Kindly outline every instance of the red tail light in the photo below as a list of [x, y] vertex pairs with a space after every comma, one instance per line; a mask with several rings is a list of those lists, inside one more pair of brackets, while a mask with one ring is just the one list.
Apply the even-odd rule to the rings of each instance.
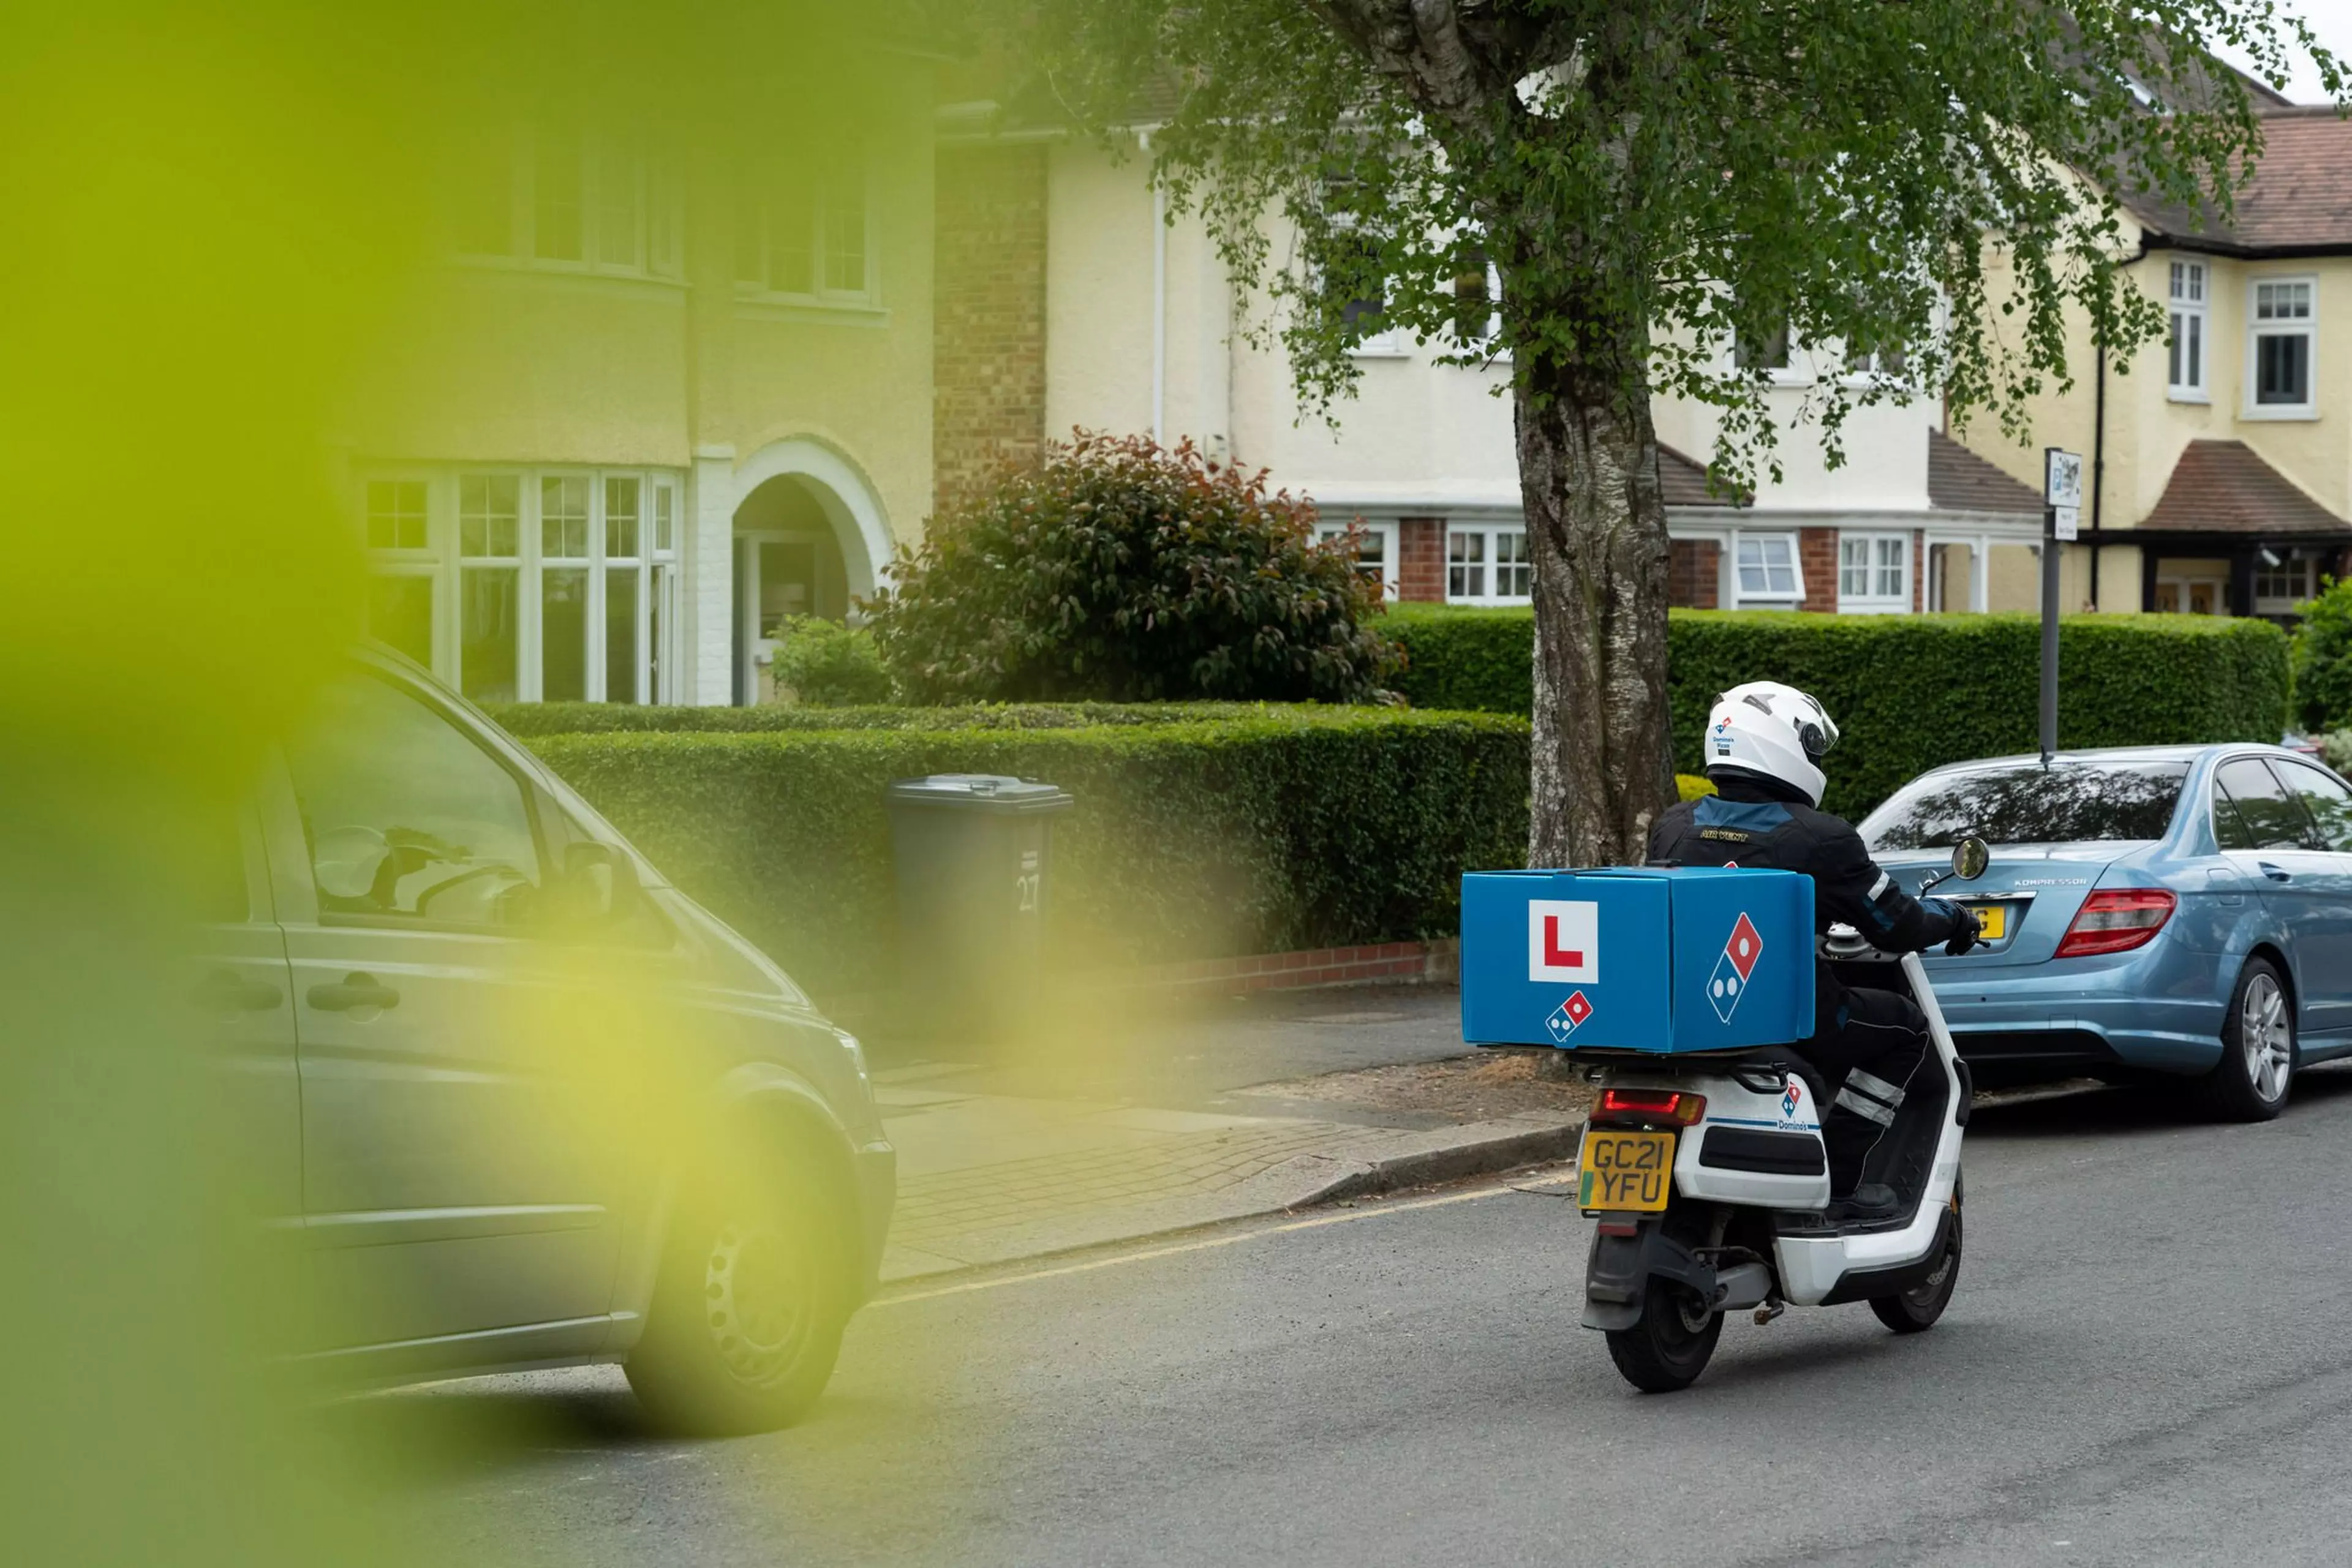
[[2116, 952], [2136, 949], [2150, 942], [2173, 913], [2178, 903], [2174, 893], [2161, 889], [2110, 889], [2093, 892], [2085, 900], [2055, 951], [2058, 958]]
[[1696, 1124], [1705, 1113], [1706, 1097], [1685, 1092], [1605, 1088], [1598, 1100], [1590, 1119], [1596, 1122], [1612, 1121], [1630, 1122], [1672, 1121], [1683, 1125]]

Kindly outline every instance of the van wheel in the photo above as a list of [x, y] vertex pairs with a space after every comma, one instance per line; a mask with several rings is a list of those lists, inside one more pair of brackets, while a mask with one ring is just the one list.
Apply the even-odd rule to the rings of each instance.
[[1931, 1328], [1940, 1318], [1955, 1291], [1962, 1248], [1962, 1191], [1957, 1184], [1950, 1203], [1950, 1220], [1946, 1248], [1935, 1269], [1920, 1284], [1903, 1293], [1870, 1299], [1869, 1305], [1884, 1325], [1897, 1334], [1917, 1333]]
[[729, 1435], [771, 1430], [792, 1424], [808, 1412], [829, 1381], [856, 1293], [840, 1184], [821, 1163], [803, 1151], [787, 1151], [743, 1162], [734, 1175], [697, 1183], [674, 1213], [644, 1337], [625, 1363], [627, 1377], [650, 1416], [667, 1430], [700, 1435]]
[[1609, 1352], [1621, 1374], [1643, 1393], [1667, 1393], [1685, 1388], [1703, 1373], [1718, 1341], [1723, 1322], [1723, 1313], [1707, 1310], [1698, 1295], [1687, 1287], [1654, 1276], [1646, 1282], [1642, 1317], [1632, 1328], [1606, 1333]]
[[2258, 1122], [2277, 1117], [2286, 1102], [2299, 1061], [2293, 1005], [2280, 972], [2266, 958], [2250, 958], [2237, 981], [2223, 1023], [2221, 1059], [2201, 1081], [2203, 1107], [2217, 1120]]

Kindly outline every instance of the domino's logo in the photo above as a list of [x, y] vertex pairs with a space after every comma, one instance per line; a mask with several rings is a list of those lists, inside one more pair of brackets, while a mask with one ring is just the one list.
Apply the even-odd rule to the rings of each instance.
[[1707, 997], [1721, 1021], [1728, 1025], [1745, 991], [1761, 952], [1760, 936], [1744, 910], [1738, 917], [1707, 983]]
[[1581, 990], [1577, 990], [1546, 1019], [1546, 1026], [1557, 1044], [1564, 1046], [1576, 1029], [1592, 1015], [1593, 1006]]

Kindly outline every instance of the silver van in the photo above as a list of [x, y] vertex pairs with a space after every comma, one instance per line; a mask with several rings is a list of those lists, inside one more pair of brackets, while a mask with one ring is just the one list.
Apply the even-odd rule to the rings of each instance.
[[494, 724], [404, 658], [372, 650], [356, 655], [243, 806], [236, 863], [219, 858], [197, 950], [194, 1000], [228, 1084], [242, 1170], [278, 1235], [291, 1235], [301, 1355], [373, 1383], [591, 1362], [618, 1362], [655, 1417], [680, 1430], [745, 1432], [790, 1423], [814, 1401], [829, 1378], [845, 1323], [873, 1289], [895, 1192], [895, 1168], [856, 1039], [830, 1025], [776, 965], [672, 887], [611, 826]]

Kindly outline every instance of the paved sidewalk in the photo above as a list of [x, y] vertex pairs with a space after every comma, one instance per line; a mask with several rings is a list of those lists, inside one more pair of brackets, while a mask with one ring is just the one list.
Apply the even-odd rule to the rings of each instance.
[[[999, 1051], [990, 1060], [909, 1059], [876, 1068], [877, 1095], [900, 1158], [900, 1197], [883, 1270], [887, 1282], [1057, 1252], [1554, 1157], [1568, 1151], [1582, 1117], [1583, 1091], [1538, 1055], [1470, 1052], [1459, 1041], [1452, 991], [1419, 987], [1328, 991], [1205, 1005], [1149, 1005], [1114, 1027], [1085, 1031], [1076, 1048]], [[881, 1047], [878, 1061], [921, 1054]]]

